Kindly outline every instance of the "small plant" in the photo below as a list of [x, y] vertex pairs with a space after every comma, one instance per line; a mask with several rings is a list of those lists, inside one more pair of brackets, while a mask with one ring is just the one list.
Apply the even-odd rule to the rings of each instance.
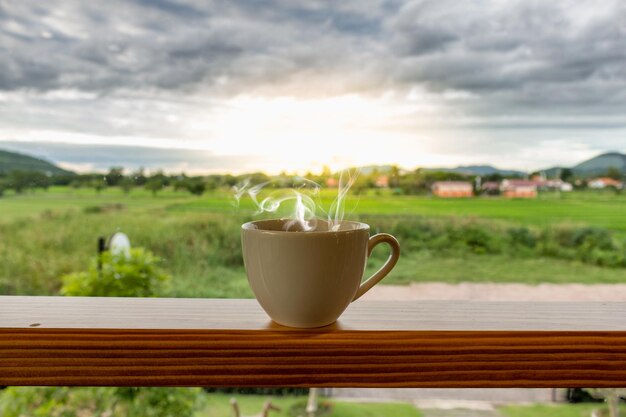
[[514, 228], [508, 229], [508, 233], [511, 244], [515, 247], [531, 248], [535, 248], [537, 244], [537, 239], [533, 233], [529, 229], [525, 227]]
[[177, 388], [140, 388], [84, 387], [80, 388], [62, 387], [9, 387], [0, 393], [0, 414], [4, 417], [48, 416], [65, 417], [77, 417], [90, 416], [97, 417], [114, 416], [137, 417], [192, 417], [200, 405], [200, 399], [201, 389]]
[[106, 251], [100, 255], [100, 260], [93, 260], [88, 270], [89, 271], [69, 274], [62, 277], [63, 285], [60, 292], [64, 295], [79, 296], [106, 296], [129, 297], [151, 297], [164, 293], [165, 287], [170, 278], [159, 267], [160, 259], [148, 251], [141, 248], [133, 248], [128, 257], [122, 253], [116, 255]]

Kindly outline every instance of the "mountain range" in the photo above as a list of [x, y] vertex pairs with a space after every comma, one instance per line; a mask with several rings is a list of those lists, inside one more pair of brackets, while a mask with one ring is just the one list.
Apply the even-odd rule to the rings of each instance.
[[[0, 150], [0, 174], [16, 170], [35, 171], [53, 174], [73, 174], [73, 172], [61, 168], [51, 162], [35, 157], [15, 152]], [[582, 177], [592, 177], [606, 174], [609, 168], [615, 168], [626, 176], [626, 155], [618, 152], [608, 152], [582, 162], [570, 168], [574, 175]], [[499, 174], [503, 176], [524, 176], [528, 174], [522, 171], [496, 168], [490, 165], [468, 165], [451, 168], [425, 168], [429, 171], [438, 171], [451, 172], [468, 175], [484, 175]], [[371, 165], [360, 168], [362, 174], [367, 174], [374, 172], [386, 173], [391, 170], [391, 165]], [[558, 176], [565, 167], [553, 167], [540, 171], [550, 178]]]
[[[589, 159], [569, 168], [574, 175], [581, 177], [589, 177], [605, 175], [610, 168], [615, 168], [626, 176], [626, 154], [622, 154], [618, 152], [608, 152]], [[451, 172], [468, 175], [484, 175], [499, 174], [503, 176], [524, 176], [529, 174], [521, 171], [496, 168], [490, 165], [469, 165], [467, 166], [460, 166], [453, 168], [432, 168], [427, 170], [432, 171], [438, 171]], [[545, 174], [547, 178], [553, 178], [559, 176], [562, 171], [568, 167], [552, 167], [538, 171]]]
[[34, 171], [52, 174], [73, 174], [72, 172], [61, 168], [48, 161], [31, 156], [19, 153], [2, 150], [0, 150], [0, 174], [18, 170], [23, 171]]
[[468, 165], [466, 166], [460, 166], [453, 168], [429, 168], [428, 171], [436, 171], [451, 172], [466, 175], [487, 175], [498, 174], [504, 176], [524, 176], [528, 174], [522, 171], [503, 169], [496, 168], [490, 165]]

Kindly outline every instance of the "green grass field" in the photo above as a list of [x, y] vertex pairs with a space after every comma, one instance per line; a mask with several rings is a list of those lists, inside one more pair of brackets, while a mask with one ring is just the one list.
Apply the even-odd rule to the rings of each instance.
[[[253, 218], [252, 204], [245, 200], [237, 211], [228, 191], [215, 192], [199, 197], [167, 189], [154, 196], [142, 189], [135, 189], [128, 196], [118, 189], [107, 189], [98, 194], [93, 190], [56, 187], [49, 190], [19, 195], [5, 195], [0, 202], [0, 294], [57, 294], [62, 274], [85, 270], [95, 253], [97, 237], [109, 235], [118, 230], [126, 232], [135, 246], [144, 246], [163, 258], [163, 268], [174, 278], [168, 295], [183, 297], [252, 297], [241, 262], [238, 227], [241, 222]], [[560, 199], [551, 193], [536, 200], [509, 200], [494, 198], [447, 200], [425, 197], [370, 194], [359, 198], [351, 197], [347, 205], [348, 218], [364, 218], [380, 231], [391, 231], [391, 225], [417, 221], [416, 225], [435, 225], [431, 235], [445, 230], [446, 225], [467, 222], [493, 231], [518, 225], [539, 229], [548, 225], [572, 224], [607, 228], [619, 239], [626, 237], [626, 196], [609, 193], [580, 193], [562, 194]], [[472, 250], [437, 250], [420, 246], [416, 236], [400, 237], [404, 250], [398, 265], [384, 282], [388, 284], [435, 281], [455, 283], [459, 282], [592, 283], [616, 283], [626, 281], [624, 268], [603, 267], [574, 259], [529, 255], [518, 257], [506, 252], [477, 253]], [[385, 248], [377, 248], [368, 268], [369, 273], [383, 261]], [[327, 207], [333, 193], [327, 190], [321, 196]]]
[[[554, 194], [550, 193], [542, 194], [536, 199], [475, 198], [469, 199], [444, 199], [425, 196], [398, 196], [383, 192], [379, 195], [371, 192], [364, 196], [351, 196], [346, 203], [346, 213], [353, 215], [397, 215], [435, 217], [474, 217], [486, 219], [495, 219], [524, 225], [539, 226], [568, 223], [566, 224], [598, 226], [617, 231], [626, 236], [626, 195], [616, 195], [610, 192], [582, 192]], [[197, 199], [192, 199], [169, 206], [168, 210], [181, 211], [215, 211], [230, 212], [232, 208], [229, 194], [220, 194]], [[322, 196], [322, 205], [329, 208], [335, 193], [326, 189]], [[249, 203], [244, 200], [242, 210], [251, 210]]]
[[[397, 215], [435, 217], [472, 217], [501, 220], [524, 225], [539, 226], [564, 223], [568, 224], [598, 226], [613, 230], [626, 235], [626, 194], [617, 195], [612, 192], [579, 192], [555, 194], [551, 193], [540, 194], [538, 199], [475, 198], [471, 199], [444, 199], [421, 196], [396, 196], [384, 191], [380, 195], [370, 192], [363, 196], [351, 196], [346, 203], [347, 217], [357, 215]], [[185, 192], [176, 192], [168, 189], [164, 190], [154, 197], [145, 189], [135, 189], [127, 196], [118, 188], [109, 188], [98, 194], [92, 189], [74, 189], [67, 187], [53, 187], [47, 191], [39, 191], [22, 195], [7, 195], [0, 199], [0, 222], [37, 215], [49, 211], [60, 212], [70, 210], [80, 210], [86, 207], [122, 203], [130, 210], [138, 212], [154, 209], [166, 209], [173, 212], [209, 212], [234, 213], [232, 194], [227, 191], [212, 192], [201, 197], [192, 196]], [[324, 190], [321, 200], [323, 207], [329, 207], [335, 193], [331, 190]], [[249, 214], [254, 211], [249, 200], [243, 199], [240, 211]]]
[[[207, 403], [204, 409], [196, 414], [197, 417], [226, 417], [234, 415], [229, 402], [231, 397], [236, 398], [243, 416], [258, 415], [262, 409], [265, 402], [269, 399], [275, 405], [282, 410], [269, 412], [271, 417], [293, 417], [299, 415], [304, 415], [303, 410], [306, 405], [307, 396], [294, 397], [290, 396], [280, 397], [272, 397], [249, 395], [239, 395], [229, 396], [221, 394], [213, 394], [207, 397]], [[410, 404], [396, 403], [370, 403], [366, 404], [339, 402], [321, 399], [320, 404], [328, 407], [322, 417], [420, 417], [422, 414]]]
[[127, 195], [118, 188], [109, 188], [97, 194], [93, 189], [75, 189], [68, 187], [51, 187], [48, 191], [38, 190], [20, 195], [8, 194], [0, 198], [0, 222], [8, 222], [18, 219], [23, 219], [37, 217], [43, 214], [56, 213], [79, 212], [89, 207], [118, 204], [123, 204], [130, 210], [134, 212], [147, 211], [185, 203], [193, 198], [186, 193], [179, 193], [169, 190], [164, 190], [155, 197], [148, 191], [137, 188]]
[[[607, 414], [599, 414], [603, 416], [608, 416], [608, 409], [606, 405], [601, 403], [586, 404], [579, 404], [529, 405], [512, 405], [499, 408], [500, 413], [505, 417], [590, 417], [593, 410], [602, 411]], [[626, 414], [626, 406], [620, 406], [620, 415]]]

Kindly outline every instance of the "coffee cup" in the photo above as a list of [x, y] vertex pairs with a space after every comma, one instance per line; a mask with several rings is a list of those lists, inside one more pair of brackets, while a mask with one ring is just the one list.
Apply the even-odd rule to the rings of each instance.
[[[259, 303], [274, 322], [290, 327], [311, 328], [324, 326], [335, 322], [351, 302], [355, 301], [387, 275], [397, 263], [400, 252], [399, 243], [392, 235], [382, 233], [369, 237], [369, 224], [344, 220], [336, 228], [328, 222], [319, 220], [313, 231], [304, 231], [295, 226], [292, 220], [276, 219], [255, 221], [243, 224], [241, 231], [244, 263], [250, 286]], [[361, 283], [367, 260], [374, 247], [381, 243], [387, 243], [391, 249], [391, 254], [381, 268], [367, 280]]]

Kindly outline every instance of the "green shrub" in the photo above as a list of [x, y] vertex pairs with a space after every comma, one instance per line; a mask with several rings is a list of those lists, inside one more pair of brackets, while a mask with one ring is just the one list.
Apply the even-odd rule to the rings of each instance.
[[97, 258], [92, 261], [88, 271], [69, 274], [62, 277], [63, 285], [60, 294], [74, 296], [105, 296], [128, 297], [150, 297], [165, 293], [165, 284], [170, 278], [158, 266], [160, 259], [148, 251], [141, 248], [135, 248], [130, 251], [129, 257], [122, 253], [118, 254], [113, 254], [107, 251], [100, 255], [101, 269]]
[[[183, 214], [176, 212], [176, 205], [166, 211], [148, 212], [139, 214], [122, 210], [113, 212], [105, 210], [98, 214], [87, 214], [79, 210], [64, 212], [52, 211], [45, 217], [16, 220], [0, 224], [0, 294], [55, 295], [62, 287], [61, 276], [84, 268], [84, 260], [94, 255], [98, 236], [105, 236], [118, 229], [122, 230], [130, 236], [134, 245], [148, 248], [162, 261], [157, 264], [174, 277], [168, 296], [201, 297], [251, 296], [243, 270], [240, 239], [240, 224], [250, 219], [225, 213], [188, 212]], [[518, 258], [541, 257], [580, 261], [589, 264], [614, 267], [626, 267], [626, 240], [618, 241], [610, 231], [561, 225], [545, 227], [512, 227], [503, 222], [478, 219], [448, 218], [428, 218], [410, 215], [361, 215], [360, 220], [371, 225], [371, 233], [386, 232], [397, 236], [402, 248], [402, 260], [422, 255], [428, 252], [442, 257], [459, 258], [474, 254], [501, 254]], [[373, 252], [376, 259], [386, 256], [386, 247]]]
[[608, 230], [597, 228], [583, 228], [574, 230], [571, 237], [571, 246], [588, 250], [596, 249], [605, 250], [614, 250], [615, 248], [612, 236]]
[[537, 238], [528, 228], [524, 227], [519, 227], [517, 228], [511, 228], [507, 230], [509, 241], [512, 246], [516, 248], [535, 248], [537, 245]]
[[153, 417], [192, 417], [194, 413], [202, 404], [201, 390], [185, 388], [124, 388], [102, 387], [77, 388], [63, 387], [9, 387], [0, 393], [0, 415], [4, 417], [73, 417], [96, 416]]
[[464, 226], [450, 229], [449, 232], [451, 242], [457, 247], [463, 247], [472, 252], [477, 254], [496, 253], [498, 252], [498, 248], [495, 244], [496, 236], [484, 228], [479, 225], [468, 224]]
[[[568, 226], [547, 227], [540, 230], [523, 227], [504, 228], [493, 222], [474, 219], [428, 219], [412, 216], [364, 216], [360, 220], [370, 224], [373, 233], [380, 231], [391, 233], [398, 238], [405, 254], [421, 251], [431, 251], [448, 256], [463, 256], [468, 253], [475, 254], [495, 254], [504, 253], [510, 256], [521, 257], [532, 257], [541, 256], [569, 260], [577, 260], [585, 263], [609, 267], [626, 267], [626, 242], [617, 242], [609, 230], [598, 228], [579, 228]], [[380, 253], [374, 252], [375, 258], [383, 258]]]
[[599, 266], [612, 267], [617, 267], [624, 266], [624, 260], [623, 255], [615, 251], [610, 251], [594, 248], [590, 250], [581, 251], [578, 258], [587, 263], [594, 264]]

